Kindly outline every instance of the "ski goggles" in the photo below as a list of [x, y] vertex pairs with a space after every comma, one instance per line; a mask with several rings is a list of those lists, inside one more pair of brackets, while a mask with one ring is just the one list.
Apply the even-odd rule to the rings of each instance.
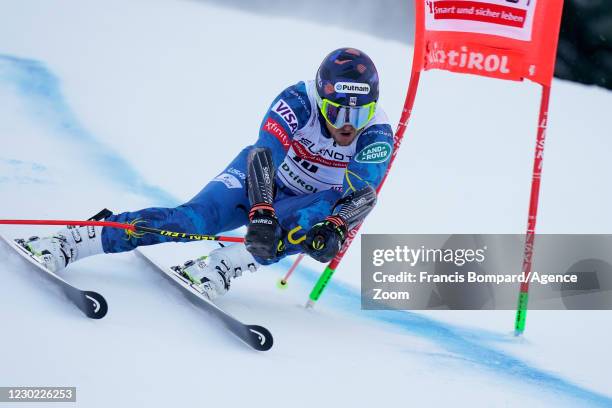
[[377, 101], [376, 101], [360, 106], [352, 107], [341, 105], [327, 99], [321, 98], [320, 101], [320, 110], [323, 116], [330, 125], [337, 129], [341, 128], [346, 124], [352, 125], [355, 129], [360, 130], [372, 119], [375, 113]]

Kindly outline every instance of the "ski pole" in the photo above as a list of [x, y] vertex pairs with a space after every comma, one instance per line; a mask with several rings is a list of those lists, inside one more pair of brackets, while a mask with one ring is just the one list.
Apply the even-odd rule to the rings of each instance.
[[278, 283], [279, 290], [280, 289], [284, 289], [287, 287], [288, 281], [291, 275], [297, 267], [301, 261], [304, 256], [304, 253], [300, 253], [286, 274]]
[[219, 241], [240, 243], [244, 242], [244, 238], [240, 237], [235, 237], [215, 235], [208, 235], [192, 233], [170, 231], [147, 227], [131, 223], [124, 223], [105, 221], [90, 221], [62, 220], [0, 220], [0, 224], [9, 225], [49, 225], [72, 226], [97, 226], [124, 229], [128, 231], [128, 234], [151, 233], [171, 238], [187, 239], [193, 241]]

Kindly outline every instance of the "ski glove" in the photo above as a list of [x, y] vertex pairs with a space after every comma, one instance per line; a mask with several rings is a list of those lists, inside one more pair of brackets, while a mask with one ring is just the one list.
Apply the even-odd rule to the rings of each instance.
[[273, 207], [267, 204], [259, 204], [253, 206], [249, 214], [250, 221], [247, 227], [247, 232], [245, 238], [245, 245], [247, 250], [254, 256], [269, 260], [277, 257], [277, 250], [279, 242], [282, 238], [282, 230], [275, 215]]
[[333, 215], [326, 218], [325, 220], [313, 225], [306, 235], [306, 239], [302, 243], [305, 252], [317, 261], [326, 263], [332, 260], [340, 250], [345, 240], [348, 230], [346, 223], [338, 216]]

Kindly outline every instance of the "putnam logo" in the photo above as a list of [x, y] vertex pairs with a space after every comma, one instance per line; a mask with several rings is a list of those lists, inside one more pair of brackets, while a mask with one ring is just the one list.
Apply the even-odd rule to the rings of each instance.
[[339, 93], [365, 94], [370, 94], [370, 88], [369, 84], [365, 83], [336, 82], [334, 86], [334, 90]]
[[389, 159], [391, 155], [392, 148], [390, 144], [385, 142], [376, 142], [367, 146], [356, 155], [355, 161], [362, 163], [382, 163]]

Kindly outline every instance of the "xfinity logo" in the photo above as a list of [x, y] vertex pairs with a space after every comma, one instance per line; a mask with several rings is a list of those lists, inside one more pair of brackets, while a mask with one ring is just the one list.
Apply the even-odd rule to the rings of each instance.
[[366, 83], [357, 83], [343, 82], [339, 82], [334, 85], [335, 91], [339, 93], [367, 94], [371, 93], [370, 92], [370, 86]]

